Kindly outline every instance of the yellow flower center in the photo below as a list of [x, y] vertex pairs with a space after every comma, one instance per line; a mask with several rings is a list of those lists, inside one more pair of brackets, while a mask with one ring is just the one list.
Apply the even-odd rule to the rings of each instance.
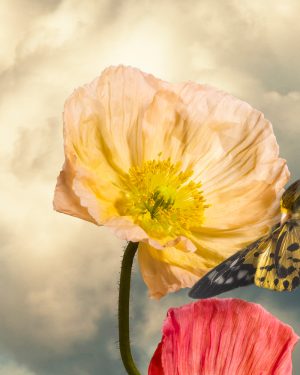
[[136, 224], [140, 225], [148, 234], [157, 238], [164, 238], [190, 234], [191, 228], [201, 226], [204, 218], [204, 209], [209, 206], [204, 204], [203, 192], [201, 190], [201, 184], [190, 181], [193, 171], [191, 170], [181, 171], [181, 163], [172, 164], [169, 158], [166, 160], [158, 160], [146, 161], [140, 166], [130, 168], [129, 173], [124, 176], [123, 187], [124, 196], [119, 205], [122, 215], [131, 216]]

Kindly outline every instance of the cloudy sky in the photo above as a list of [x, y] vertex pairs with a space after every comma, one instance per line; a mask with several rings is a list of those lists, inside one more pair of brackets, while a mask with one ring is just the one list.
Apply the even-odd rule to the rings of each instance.
[[[296, 0], [227, 0], [223, 1], [135, 0], [12, 0], [0, 2], [0, 183], [1, 194], [0, 239], [0, 375], [67, 375], [124, 374], [117, 349], [116, 318], [117, 286], [121, 254], [124, 244], [105, 229], [52, 211], [52, 199], [56, 178], [63, 161], [62, 134], [62, 109], [65, 100], [74, 88], [92, 80], [107, 66], [121, 63], [131, 65], [169, 81], [192, 80], [217, 86], [248, 102], [265, 113], [272, 123], [281, 149], [281, 155], [286, 158], [294, 180], [299, 178], [300, 136], [300, 2]], [[148, 300], [137, 268], [135, 266], [132, 314], [135, 318], [132, 335], [136, 359], [143, 372], [160, 338], [160, 326], [168, 307], [186, 303], [188, 299], [184, 291], [168, 297], [159, 302]], [[300, 335], [300, 288], [291, 294], [279, 294], [251, 287], [226, 294], [258, 302], [287, 323]], [[300, 374], [300, 343], [294, 354], [294, 374]]]

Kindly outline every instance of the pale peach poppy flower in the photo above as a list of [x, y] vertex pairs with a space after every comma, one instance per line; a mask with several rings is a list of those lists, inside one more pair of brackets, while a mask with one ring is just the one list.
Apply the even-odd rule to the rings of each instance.
[[168, 292], [191, 286], [206, 272], [239, 249], [267, 232], [278, 219], [280, 198], [289, 176], [285, 161], [278, 157], [278, 146], [270, 124], [259, 111], [226, 93], [209, 86], [188, 82], [176, 84], [167, 83], [133, 68], [120, 66], [106, 69], [99, 78], [75, 91], [66, 102], [64, 112], [65, 163], [58, 179], [54, 200], [54, 208], [58, 211], [109, 227], [123, 240], [140, 242], [138, 255], [141, 272], [152, 297], [159, 298]]
[[178, 308], [171, 308], [163, 325], [163, 336], [150, 363], [148, 375], [282, 375], [292, 375], [292, 362], [291, 355], [298, 338], [291, 327], [283, 323], [265, 310], [260, 305], [236, 299], [208, 299], [189, 304]]

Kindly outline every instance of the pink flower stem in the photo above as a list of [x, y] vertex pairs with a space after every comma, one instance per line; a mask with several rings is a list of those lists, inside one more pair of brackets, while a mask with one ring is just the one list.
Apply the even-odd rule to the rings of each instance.
[[132, 357], [130, 345], [129, 324], [129, 303], [130, 295], [131, 273], [133, 261], [136, 252], [138, 247], [138, 242], [129, 242], [125, 250], [123, 257], [121, 268], [119, 291], [118, 315], [119, 331], [119, 341], [121, 357], [126, 370], [129, 375], [141, 375], [139, 371], [136, 366]]

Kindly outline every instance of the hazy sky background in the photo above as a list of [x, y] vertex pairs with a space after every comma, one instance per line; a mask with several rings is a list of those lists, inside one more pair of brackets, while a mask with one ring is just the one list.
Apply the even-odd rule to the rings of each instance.
[[[117, 349], [116, 318], [117, 284], [123, 243], [114, 237], [109, 231], [52, 210], [52, 198], [57, 175], [63, 162], [62, 111], [65, 99], [77, 87], [92, 80], [106, 67], [113, 64], [129, 64], [169, 81], [191, 80], [214, 85], [231, 93], [263, 111], [273, 124], [282, 155], [286, 158], [294, 180], [299, 178], [300, 98], [300, 2], [296, 0], [229, 0], [221, 1], [203, 0], [185, 1], [173, 0], [129, 1], [113, 0], [12, 0], [0, 2], [0, 178], [1, 200], [0, 237], [0, 375], [69, 375], [124, 374]], [[137, 361], [145, 373], [150, 358], [160, 338], [160, 327], [168, 307], [188, 302], [185, 291], [169, 296], [159, 302], [148, 300], [136, 266], [134, 279], [132, 313], [134, 319], [132, 336]], [[281, 294], [252, 287], [226, 294], [258, 302], [293, 328], [300, 335], [300, 288], [293, 293]], [[300, 343], [294, 353], [294, 375], [300, 374]]]

